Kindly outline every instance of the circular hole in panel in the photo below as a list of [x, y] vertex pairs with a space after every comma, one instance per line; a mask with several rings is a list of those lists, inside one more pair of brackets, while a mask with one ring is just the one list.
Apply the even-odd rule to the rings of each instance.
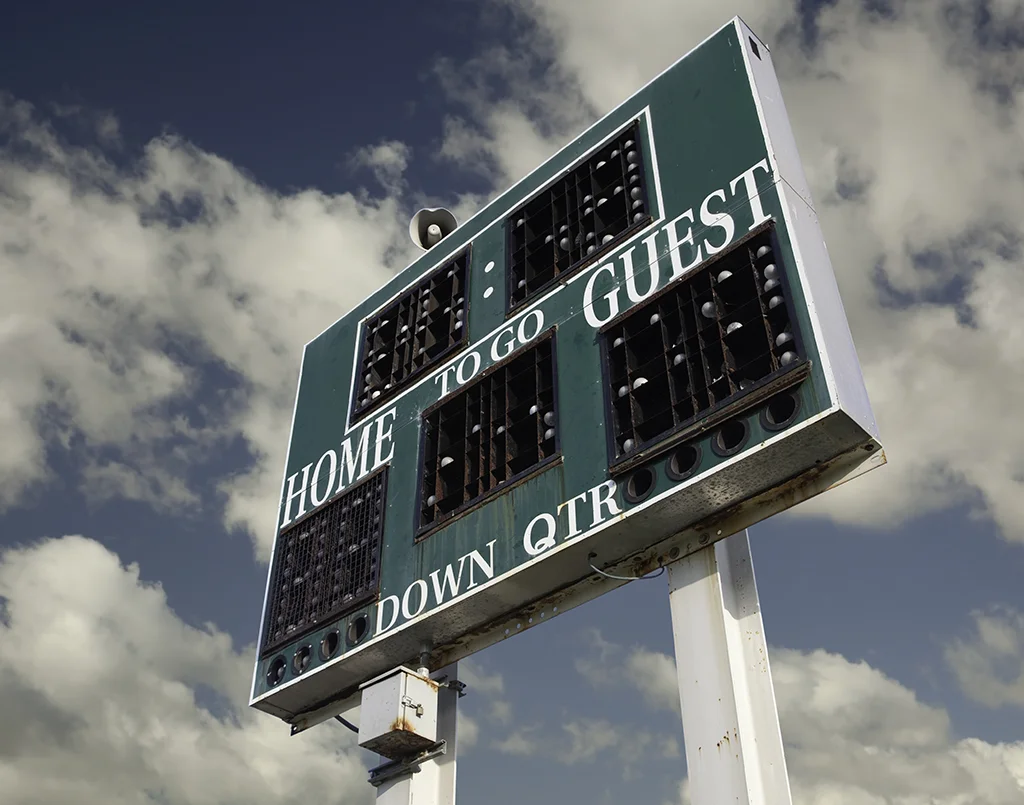
[[653, 470], [649, 467], [642, 467], [631, 474], [627, 482], [624, 494], [625, 499], [630, 503], [635, 504], [641, 502], [649, 497], [655, 486], [655, 476]]
[[711, 441], [712, 448], [716, 454], [722, 457], [727, 457], [736, 454], [744, 447], [749, 435], [749, 429], [746, 422], [740, 419], [734, 419], [724, 424], [716, 432]]
[[699, 446], [694, 444], [688, 444], [680, 447], [672, 453], [666, 466], [666, 473], [671, 480], [678, 482], [690, 477], [696, 470], [701, 460], [701, 451]]
[[332, 658], [337, 651], [340, 643], [340, 633], [336, 630], [332, 630], [325, 635], [320, 643], [320, 656], [321, 660], [326, 661]]
[[301, 674], [309, 667], [312, 657], [312, 646], [306, 645], [296, 650], [292, 662], [292, 666], [293, 672], [297, 675]]
[[364, 614], [360, 614], [353, 618], [349, 623], [346, 630], [346, 643], [350, 646], [354, 646], [363, 640], [369, 630], [369, 622], [368, 617]]
[[272, 661], [268, 670], [266, 679], [268, 687], [274, 687], [280, 683], [284, 678], [287, 665], [285, 658], [279, 655]]
[[770, 431], [780, 431], [792, 424], [799, 412], [800, 406], [799, 396], [792, 392], [783, 392], [772, 397], [761, 411], [760, 418], [762, 427]]

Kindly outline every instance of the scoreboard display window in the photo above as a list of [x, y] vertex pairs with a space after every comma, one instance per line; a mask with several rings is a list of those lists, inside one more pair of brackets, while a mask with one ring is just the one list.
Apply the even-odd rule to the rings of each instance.
[[508, 236], [507, 266], [509, 309], [516, 310], [562, 279], [592, 262], [651, 219], [645, 178], [643, 146], [639, 134], [639, 125], [635, 123], [607, 141], [593, 154], [574, 167], [570, 172], [511, 213], [506, 220]]
[[443, 524], [451, 517], [546, 465], [556, 457], [558, 448], [555, 379], [554, 334], [549, 334], [500, 363], [424, 414], [422, 427], [423, 439], [423, 460], [419, 528], [421, 536]]
[[632, 309], [604, 329], [601, 342], [604, 360], [606, 409], [609, 417], [609, 464], [615, 469], [636, 456], [650, 456], [651, 449], [722, 420], [786, 384], [799, 381], [807, 372], [802, 335], [789, 298], [788, 270], [774, 239], [774, 226], [770, 224]]

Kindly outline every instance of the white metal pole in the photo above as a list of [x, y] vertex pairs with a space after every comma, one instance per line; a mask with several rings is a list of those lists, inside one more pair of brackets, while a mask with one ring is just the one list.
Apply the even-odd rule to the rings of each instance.
[[791, 805], [791, 795], [747, 531], [742, 531], [668, 565], [670, 603], [690, 794], [692, 805]]
[[[456, 797], [457, 720], [458, 694], [456, 690], [442, 687], [438, 694], [437, 739], [446, 741], [446, 753], [422, 763], [418, 772], [386, 781], [376, 788], [376, 805], [455, 805]], [[434, 679], [445, 677], [450, 681], [457, 680], [458, 663], [454, 663], [431, 674]]]

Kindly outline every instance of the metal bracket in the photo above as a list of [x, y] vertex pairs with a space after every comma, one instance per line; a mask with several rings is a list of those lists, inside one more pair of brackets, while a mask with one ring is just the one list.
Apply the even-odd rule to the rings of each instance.
[[444, 688], [455, 691], [459, 699], [466, 696], [465, 691], [467, 687], [465, 683], [457, 680], [448, 680], [448, 675], [442, 675], [435, 678], [434, 681], [438, 684], [440, 688]]
[[386, 782], [401, 776], [411, 775], [419, 772], [422, 763], [447, 753], [447, 744], [446, 740], [441, 740], [422, 752], [410, 758], [390, 761], [369, 771], [369, 783], [375, 787], [379, 787]]
[[457, 680], [451, 680], [446, 683], [445, 687], [456, 692], [459, 699], [466, 696], [465, 689], [466, 691], [466, 684]]

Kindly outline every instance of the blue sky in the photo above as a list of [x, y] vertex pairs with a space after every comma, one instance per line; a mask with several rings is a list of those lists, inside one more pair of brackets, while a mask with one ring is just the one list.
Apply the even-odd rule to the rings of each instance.
[[[407, 217], [428, 197], [466, 215], [533, 167], [737, 12], [771, 45], [891, 464], [863, 479], [752, 529], [751, 538], [796, 802], [1010, 803], [1024, 793], [1024, 507], [1024, 434], [1014, 413], [1024, 382], [1017, 348], [1024, 336], [1013, 299], [1024, 291], [1020, 249], [1024, 216], [1023, 7], [1014, 1], [942, 4], [897, 0], [890, 3], [637, 3], [624, 27], [621, 4], [515, 1], [480, 4], [451, 1], [433, 6], [400, 2], [363, 9], [321, 3], [302, 13], [230, 3], [152, 8], [109, 2], [101, 12], [63, 3], [35, 3], [7, 12], [0, 41], [0, 552], [0, 719], [23, 726], [23, 747], [0, 740], [0, 785], [17, 803], [298, 801], [297, 788], [326, 802], [370, 801], [363, 773], [373, 759], [330, 723], [292, 740], [281, 722], [245, 708], [300, 346], [415, 256], [406, 236]], [[661, 674], [671, 643], [665, 579], [638, 582], [473, 658], [459, 795], [465, 802], [679, 800], [685, 770], [678, 716]]]

